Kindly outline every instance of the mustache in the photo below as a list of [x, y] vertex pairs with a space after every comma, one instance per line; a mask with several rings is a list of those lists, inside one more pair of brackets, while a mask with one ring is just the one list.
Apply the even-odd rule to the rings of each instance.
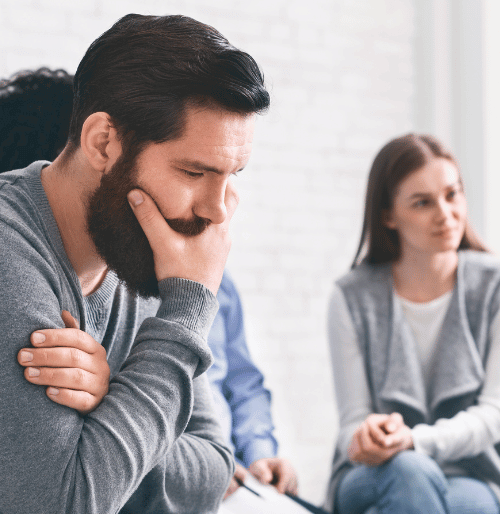
[[209, 219], [196, 216], [192, 219], [188, 220], [180, 219], [181, 218], [165, 219], [171, 228], [177, 232], [187, 236], [196, 236], [200, 234], [208, 228], [212, 222]]

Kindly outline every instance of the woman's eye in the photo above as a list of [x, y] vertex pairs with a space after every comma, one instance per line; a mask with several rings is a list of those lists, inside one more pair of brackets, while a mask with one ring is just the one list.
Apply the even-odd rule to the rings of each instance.
[[428, 200], [422, 199], [415, 202], [414, 207], [424, 207], [428, 205]]
[[453, 190], [448, 193], [448, 198], [451, 199], [455, 198], [458, 194], [458, 190]]

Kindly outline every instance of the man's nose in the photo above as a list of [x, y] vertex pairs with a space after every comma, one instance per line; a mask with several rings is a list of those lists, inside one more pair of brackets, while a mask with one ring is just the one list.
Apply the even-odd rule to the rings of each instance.
[[222, 181], [214, 185], [208, 189], [198, 202], [195, 210], [195, 214], [200, 217], [208, 219], [215, 224], [219, 224], [224, 222], [227, 216], [227, 210], [225, 202], [225, 198], [227, 183], [227, 181]]

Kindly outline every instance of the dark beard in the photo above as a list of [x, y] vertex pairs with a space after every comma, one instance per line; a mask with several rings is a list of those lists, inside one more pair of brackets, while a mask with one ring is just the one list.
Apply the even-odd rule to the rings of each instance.
[[[102, 177], [100, 186], [89, 196], [87, 214], [87, 227], [98, 253], [108, 266], [126, 286], [130, 292], [146, 298], [159, 297], [158, 283], [155, 272], [153, 253], [148, 241], [127, 200], [127, 194], [130, 190], [140, 187], [134, 182], [137, 174], [136, 157], [124, 154], [107, 174]], [[195, 217], [191, 220], [177, 219], [166, 220], [174, 230], [189, 236], [196, 236], [205, 230], [211, 222], [205, 218]]]

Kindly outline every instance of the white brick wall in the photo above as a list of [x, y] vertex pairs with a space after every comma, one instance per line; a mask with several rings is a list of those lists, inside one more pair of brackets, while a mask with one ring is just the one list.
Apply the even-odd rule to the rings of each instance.
[[326, 306], [332, 281], [347, 270], [359, 237], [364, 189], [369, 164], [375, 153], [389, 138], [412, 129], [415, 74], [413, 50], [415, 19], [414, 0], [216, 0], [176, 0], [164, 2], [152, 0], [90, 0], [71, 2], [64, 0], [0, 0], [0, 76], [4, 77], [20, 69], [46, 65], [74, 71], [88, 45], [122, 15], [131, 12], [158, 14], [183, 13], [215, 26], [235, 44], [252, 54], [263, 68], [273, 99], [272, 110], [258, 122], [252, 159], [246, 170], [236, 179], [242, 199], [233, 224], [233, 247], [228, 264], [241, 292], [246, 313], [249, 344], [254, 357], [264, 372], [274, 397], [273, 409], [282, 455], [287, 456], [298, 469], [303, 497], [317, 503], [322, 500], [337, 428], [326, 336]]

